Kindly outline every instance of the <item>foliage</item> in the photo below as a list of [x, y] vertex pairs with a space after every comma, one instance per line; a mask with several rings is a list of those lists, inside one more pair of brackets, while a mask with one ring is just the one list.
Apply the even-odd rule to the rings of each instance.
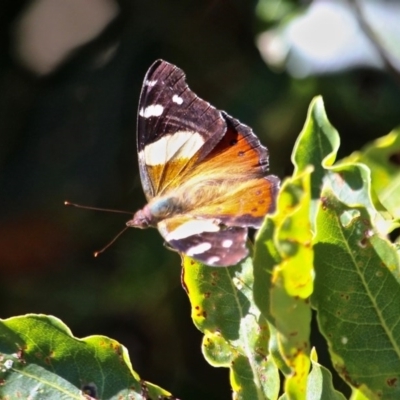
[[50, 399], [87, 399], [91, 398], [112, 399], [140, 399], [145, 398], [172, 399], [169, 393], [140, 379], [138, 375], [133, 371], [126, 349], [116, 341], [103, 336], [93, 336], [82, 339], [74, 338], [68, 328], [57, 318], [50, 316], [32, 314], [21, 317], [10, 318], [1, 322], [0, 327], [0, 399], [27, 398]]
[[[400, 265], [398, 244], [389, 241], [389, 235], [394, 235], [399, 215], [398, 197], [400, 177], [398, 162], [400, 151], [400, 131], [395, 131], [342, 161], [335, 163], [339, 142], [339, 135], [326, 118], [322, 98], [315, 98], [311, 104], [306, 122], [293, 151], [294, 174], [282, 183], [275, 214], [266, 217], [251, 249], [252, 255], [237, 265], [227, 268], [210, 268], [187, 257], [183, 259], [182, 281], [189, 297], [194, 325], [203, 332], [202, 351], [207, 361], [214, 367], [228, 367], [234, 399], [344, 399], [344, 395], [334, 389], [330, 372], [318, 363], [316, 351], [310, 342], [312, 308], [316, 311], [319, 330], [326, 339], [334, 368], [353, 390], [352, 399], [396, 399], [400, 397], [400, 332], [399, 315], [400, 293]], [[37, 394], [45, 398], [89, 398], [171, 398], [169, 393], [144, 381], [133, 371], [125, 347], [110, 339], [96, 336], [83, 339], [74, 338], [68, 328], [55, 318], [41, 315], [29, 315], [0, 321], [0, 399]]]

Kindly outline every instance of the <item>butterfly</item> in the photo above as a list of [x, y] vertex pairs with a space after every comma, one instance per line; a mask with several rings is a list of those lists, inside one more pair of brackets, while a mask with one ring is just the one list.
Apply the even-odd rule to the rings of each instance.
[[273, 211], [280, 180], [276, 176], [268, 175], [268, 152], [250, 128], [201, 99], [188, 87], [184, 72], [173, 64], [157, 59], [149, 69], [144, 80], [139, 102], [137, 129], [137, 145], [141, 183], [148, 203], [134, 214], [133, 218], [127, 222], [126, 226], [139, 228], [156, 227], [170, 248], [210, 266], [234, 266], [249, 254], [246, 245], [248, 228], [259, 228], [266, 214]]

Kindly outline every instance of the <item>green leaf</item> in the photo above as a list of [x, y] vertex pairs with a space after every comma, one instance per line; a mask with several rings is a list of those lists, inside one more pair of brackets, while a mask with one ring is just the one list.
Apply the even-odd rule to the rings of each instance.
[[372, 187], [380, 202], [390, 213], [396, 219], [400, 219], [400, 204], [399, 200], [400, 196], [400, 127], [385, 136], [376, 140], [366, 146], [360, 151], [354, 153], [344, 161], [361, 162], [368, 166], [371, 171]]
[[305, 399], [307, 383], [307, 377], [310, 364], [309, 355], [309, 343], [311, 312], [307, 299], [312, 292], [313, 282], [312, 268], [313, 264], [313, 254], [311, 244], [312, 239], [309, 218], [310, 200], [310, 169], [306, 169], [305, 172], [292, 179], [287, 179], [283, 184], [277, 202], [277, 212], [269, 218], [257, 236], [256, 243], [256, 252], [254, 262], [254, 274], [255, 278], [254, 297], [257, 305], [274, 328], [275, 340], [275, 347], [272, 352], [278, 365], [286, 365], [280, 369], [286, 374], [285, 390], [291, 399]]
[[313, 252], [312, 243], [314, 222], [322, 185], [326, 174], [326, 167], [330, 167], [335, 160], [339, 144], [339, 135], [330, 124], [325, 113], [322, 99], [318, 97], [311, 102], [306, 122], [293, 150], [292, 160], [295, 166], [294, 176], [284, 181], [277, 200], [277, 212], [272, 216], [267, 218], [263, 226], [257, 235], [254, 266], [254, 296], [256, 303], [271, 325], [272, 337], [270, 348], [276, 363], [286, 375], [285, 392], [289, 399], [301, 399], [306, 397], [307, 377], [310, 364], [309, 355], [309, 342], [311, 311], [308, 299], [313, 290]]
[[307, 400], [345, 400], [345, 397], [339, 392], [334, 389], [332, 382], [332, 376], [329, 370], [324, 367], [318, 363], [317, 358], [316, 351], [314, 348], [311, 355], [312, 363], [312, 369], [308, 377], [307, 392]]
[[235, 399], [276, 399], [279, 391], [279, 379], [277, 367], [269, 353], [268, 345], [270, 334], [267, 322], [255, 305], [252, 297], [253, 281], [252, 261], [250, 257], [239, 264], [228, 268], [214, 268], [203, 265], [188, 257], [183, 258], [183, 282], [188, 294], [192, 308], [192, 318], [197, 328], [205, 334], [202, 345], [202, 350], [205, 357], [211, 365], [230, 368], [230, 380]]
[[353, 388], [352, 394], [350, 398], [350, 400], [370, 400], [370, 397], [366, 395], [362, 392], [360, 390], [356, 389]]
[[[354, 200], [351, 185], [344, 185], [341, 193], [326, 184], [317, 216], [317, 231], [315, 239], [315, 287], [312, 299], [313, 304], [318, 310], [318, 320], [321, 330], [328, 342], [334, 366], [344, 379], [372, 399], [400, 399], [400, 332], [399, 315], [400, 293], [399, 283], [391, 269], [399, 270], [399, 261], [395, 248], [388, 242], [385, 250], [380, 252], [376, 251], [376, 242], [381, 243], [383, 239], [373, 228], [370, 214], [365, 206], [347, 205], [342, 199]], [[360, 166], [355, 165], [352, 169], [347, 165], [347, 172], [356, 176], [360, 174]], [[397, 265], [387, 265], [387, 259], [395, 261]], [[364, 182], [363, 190], [368, 193], [368, 182]], [[346, 182], [352, 182], [351, 178], [347, 176]]]
[[325, 168], [330, 166], [334, 163], [340, 143], [340, 138], [335, 128], [333, 128], [328, 119], [325, 111], [322, 98], [319, 96], [312, 100], [308, 112], [306, 121], [302, 131], [296, 141], [292, 155], [292, 161], [295, 167], [293, 177], [304, 171], [310, 165], [314, 166], [314, 172], [311, 179], [311, 199], [319, 199], [321, 188], [323, 178], [325, 174]]
[[[334, 365], [348, 383], [370, 398], [398, 399], [400, 327], [397, 323], [400, 274], [398, 250], [382, 234], [392, 222], [381, 215], [372, 200], [371, 173], [366, 165], [347, 162], [332, 166], [339, 146], [338, 135], [327, 119], [323, 107], [322, 100], [317, 98], [312, 102], [304, 128], [296, 144], [292, 159], [295, 165], [295, 175], [284, 182], [278, 198], [276, 214], [268, 218], [257, 236], [254, 267], [254, 294], [256, 303], [271, 326], [270, 350], [277, 364], [286, 376], [284, 399], [304, 398], [304, 376], [308, 374], [307, 346], [301, 348], [301, 338], [308, 344], [309, 326], [308, 305], [299, 301], [312, 293], [312, 266], [314, 245], [315, 291], [312, 296], [313, 306], [317, 308], [320, 327], [329, 344]], [[328, 390], [329, 396], [337, 397], [337, 393], [322, 385], [325, 371], [314, 364], [309, 381], [307, 397], [319, 398], [315, 391]], [[309, 394], [311, 376], [314, 381], [314, 395]], [[302, 357], [293, 357], [295, 348]], [[326, 210], [336, 212], [336, 220]], [[304, 292], [295, 290], [305, 288]]]
[[[383, 235], [387, 234], [393, 224], [393, 220], [391, 218], [388, 220], [380, 213], [377, 210], [372, 199], [371, 184], [371, 173], [368, 167], [363, 164], [345, 163], [341, 163], [328, 169], [323, 180], [323, 187], [330, 187], [340, 200], [353, 207], [362, 206], [367, 210], [375, 228], [379, 233]], [[324, 200], [323, 195], [321, 195], [321, 200]]]
[[274, 242], [280, 257], [279, 267], [275, 269], [276, 274], [272, 279], [274, 280], [279, 279], [279, 274], [283, 280], [285, 290], [289, 296], [294, 297], [307, 298], [311, 295], [313, 288], [313, 251], [311, 246], [312, 236], [311, 227], [309, 216], [311, 202], [310, 193], [310, 182], [312, 169], [308, 168], [301, 174], [292, 179], [287, 179], [284, 183], [279, 194], [277, 201], [277, 212], [271, 217], [275, 222]]
[[[371, 173], [367, 166], [347, 161], [333, 166], [339, 142], [337, 133], [330, 125], [326, 117], [321, 99], [317, 99], [312, 102], [305, 126], [296, 144], [293, 156], [295, 167], [295, 175], [300, 176], [309, 164], [315, 169], [311, 176], [312, 194], [310, 217], [316, 236], [314, 240], [315, 258], [316, 287], [313, 296], [313, 305], [317, 307], [319, 323], [331, 349], [335, 366], [347, 382], [372, 398], [385, 394], [384, 398], [397, 398], [397, 393], [392, 393], [398, 381], [398, 377], [396, 372], [399, 340], [396, 328], [396, 319], [389, 321], [395, 316], [396, 301], [391, 302], [392, 308], [384, 303], [389, 300], [390, 293], [399, 293], [398, 286], [400, 279], [398, 250], [381, 234], [388, 232], [393, 223], [391, 219], [385, 219], [376, 209], [370, 185]], [[380, 350], [379, 341], [375, 337], [376, 347], [370, 353], [362, 351], [366, 336], [374, 335], [374, 328], [367, 326], [363, 329], [351, 329], [353, 346], [360, 345], [358, 353], [345, 353], [346, 357], [332, 345], [332, 331], [341, 331], [334, 337], [339, 341], [348, 342], [350, 336], [348, 330], [342, 329], [333, 310], [328, 308], [339, 304], [329, 298], [341, 293], [348, 302], [348, 293], [360, 303], [359, 296], [363, 291], [354, 283], [355, 271], [361, 276], [364, 266], [368, 266], [368, 279], [364, 283], [364, 302], [368, 295], [373, 307], [367, 300], [362, 307], [374, 314], [383, 317], [387, 308], [387, 321], [373, 321], [378, 325], [387, 327], [389, 343], [381, 343], [392, 349], [391, 358], [387, 355], [380, 361], [394, 363], [395, 367], [387, 372], [385, 383], [377, 374], [373, 380], [367, 380], [372, 373], [367, 366], [373, 364], [368, 360], [375, 359], [372, 353]], [[342, 303], [339, 313], [346, 314], [346, 323], [360, 324], [357, 318], [363, 313], [361, 309], [354, 313], [351, 308], [357, 306], [357, 303]], [[322, 211], [331, 206], [335, 211], [338, 204], [343, 204], [336, 221], [342, 228], [336, 230], [328, 213]], [[358, 235], [358, 240], [343, 239], [343, 230], [349, 230], [353, 236]], [[348, 252], [349, 264], [344, 265], [344, 252]], [[336, 198], [337, 204], [333, 206], [332, 197]], [[334, 247], [326, 247], [327, 242]], [[383, 290], [386, 294], [381, 294], [378, 290]], [[326, 332], [327, 325], [332, 329]], [[382, 303], [375, 301], [382, 298]], [[374, 273], [378, 276], [373, 280]], [[323, 302], [320, 297], [328, 300]]]
[[141, 380], [133, 370], [126, 349], [116, 341], [103, 336], [92, 336], [82, 339], [75, 338], [67, 326], [55, 317], [42, 315], [29, 314], [29, 315], [0, 320], [0, 398], [9, 399], [17, 398], [64, 399], [88, 399], [88, 396], [104, 399], [119, 399], [123, 398], [140, 399], [173, 399], [169, 393], [156, 386]]

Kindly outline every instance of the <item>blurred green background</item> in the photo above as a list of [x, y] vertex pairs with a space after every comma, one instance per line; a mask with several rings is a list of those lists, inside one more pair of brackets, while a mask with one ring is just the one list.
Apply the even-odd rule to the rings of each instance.
[[[141, 84], [146, 70], [155, 59], [162, 58], [185, 70], [189, 85], [198, 95], [252, 127], [270, 151], [271, 172], [283, 177], [291, 172], [290, 153], [304, 122], [309, 101], [317, 94], [323, 95], [329, 118], [342, 137], [341, 156], [349, 154], [371, 140], [387, 133], [400, 122], [400, 81], [391, 50], [399, 40], [381, 14], [373, 37], [366, 38], [374, 50], [370, 59], [358, 57], [361, 50], [326, 54], [330, 44], [317, 27], [311, 27], [305, 40], [320, 40], [321, 50], [314, 51], [322, 60], [295, 57], [302, 45], [294, 41], [302, 37], [292, 25], [319, 3], [310, 1], [168, 0], [106, 0], [55, 2], [51, 0], [16, 1], [3, 0], [0, 5], [0, 318], [29, 313], [47, 313], [61, 318], [78, 337], [94, 334], [103, 334], [118, 340], [128, 348], [134, 368], [142, 378], [162, 386], [181, 399], [227, 399], [231, 397], [228, 370], [211, 368], [200, 353], [201, 335], [192, 324], [188, 299], [180, 283], [180, 257], [165, 248], [157, 230], [129, 230], [101, 256], [94, 258], [93, 252], [103, 247], [123, 228], [129, 216], [74, 209], [62, 205], [67, 200], [93, 206], [135, 211], [145, 204], [139, 178], [135, 145], [136, 113]], [[332, 38], [342, 38], [341, 50], [364, 29], [342, 37], [343, 29], [332, 27]], [[354, 8], [356, 22], [360, 22], [360, 9]], [[347, 59], [357, 53], [357, 63]], [[372, 26], [376, 21], [375, 17], [366, 21]]]

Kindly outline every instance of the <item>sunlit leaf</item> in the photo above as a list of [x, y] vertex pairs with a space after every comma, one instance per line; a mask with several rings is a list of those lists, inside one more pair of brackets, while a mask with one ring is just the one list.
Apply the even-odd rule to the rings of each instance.
[[352, 154], [348, 159], [350, 161], [361, 162], [368, 166], [371, 172], [371, 176], [372, 188], [380, 201], [391, 214], [395, 218], [400, 219], [400, 129], [399, 128], [389, 134], [372, 142], [359, 151]]
[[[391, 399], [400, 398], [400, 330], [399, 317], [400, 289], [398, 281], [390, 269], [399, 269], [399, 262], [394, 248], [389, 246], [381, 254], [376, 251], [373, 238], [377, 234], [372, 229], [372, 221], [365, 206], [349, 206], [338, 199], [337, 192], [328, 186], [324, 191], [317, 217], [317, 233], [315, 239], [315, 266], [316, 272], [315, 289], [312, 297], [313, 305], [317, 308], [319, 325], [328, 343], [335, 368], [348, 383], [376, 399], [386, 398]], [[387, 259], [395, 260], [397, 265], [388, 265]]]
[[116, 399], [127, 398], [141, 400], [153, 398], [162, 399], [170, 399], [174, 398], [169, 393], [156, 386], [141, 380], [133, 370], [126, 349], [116, 341], [103, 336], [92, 336], [82, 339], [73, 337], [71, 331], [59, 319], [50, 316], [30, 314], [30, 315], [0, 320], [0, 398], [9, 399], [19, 398], [62, 399], [88, 399], [88, 396], [101, 399]]
[[203, 265], [185, 256], [183, 270], [183, 281], [192, 306], [192, 318], [197, 328], [205, 334], [203, 339], [202, 350], [205, 357], [211, 365], [230, 367], [230, 379], [235, 399], [276, 399], [279, 391], [279, 380], [277, 368], [269, 352], [268, 346], [270, 335], [268, 324], [254, 303], [252, 295], [253, 285], [253, 277], [252, 262], [250, 257], [245, 260], [238, 265], [226, 268], [214, 268]]
[[334, 389], [332, 382], [332, 376], [329, 370], [317, 362], [316, 357], [316, 353], [315, 349], [313, 349], [311, 358], [312, 362], [312, 368], [310, 373], [308, 377], [307, 392], [307, 400], [345, 400], [345, 397], [339, 392]]
[[338, 133], [334, 127], [330, 124], [325, 111], [323, 101], [321, 97], [315, 97], [312, 101], [309, 107], [306, 121], [302, 130], [295, 144], [292, 154], [292, 161], [295, 168], [293, 176], [295, 176], [305, 171], [308, 167], [312, 166], [314, 170], [311, 176], [311, 198], [310, 221], [313, 226], [316, 208], [320, 197], [322, 185], [326, 172], [326, 168], [331, 167], [335, 161], [340, 143], [340, 138]]

